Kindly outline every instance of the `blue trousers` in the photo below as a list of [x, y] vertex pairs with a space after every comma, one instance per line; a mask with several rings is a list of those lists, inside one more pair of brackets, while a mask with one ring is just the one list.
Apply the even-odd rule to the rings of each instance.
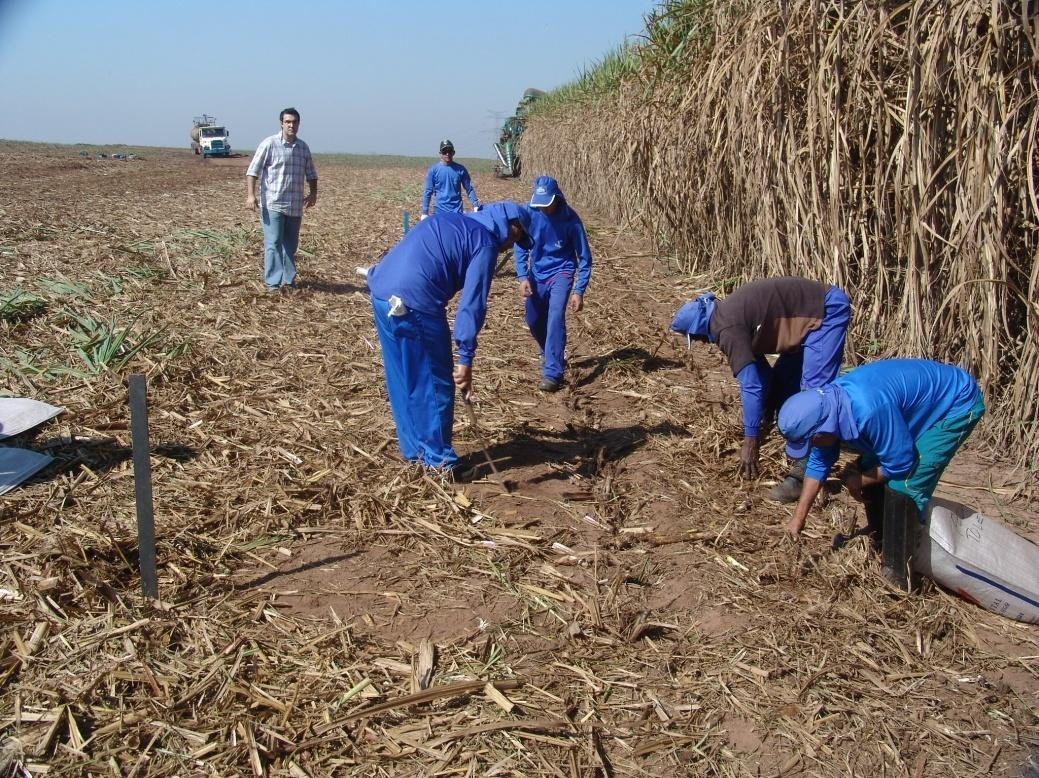
[[295, 257], [298, 246], [302, 217], [293, 217], [277, 211], [271, 211], [265, 207], [260, 211], [264, 237], [264, 282], [267, 287], [274, 288], [285, 285], [290, 286], [295, 283], [296, 274]]
[[763, 356], [757, 359], [761, 376], [772, 374], [768, 391], [768, 405], [777, 411], [789, 397], [799, 391], [821, 387], [837, 379], [843, 359], [843, 352], [851, 313], [849, 300], [843, 291], [836, 287], [831, 287], [824, 298], [824, 314], [820, 327], [807, 335], [801, 347], [780, 355], [771, 369]]
[[573, 275], [569, 272], [561, 272], [544, 282], [531, 281], [532, 295], [525, 300], [525, 320], [544, 357], [543, 378], [558, 381], [562, 379], [564, 371], [564, 353], [566, 342], [566, 310], [572, 287]]
[[389, 302], [372, 296], [374, 319], [381, 347], [387, 390], [402, 455], [408, 460], [433, 468], [450, 470], [457, 464], [458, 457], [451, 445], [455, 388], [452, 375], [453, 363], [451, 334], [445, 311], [435, 315], [409, 310], [404, 316], [389, 316]]

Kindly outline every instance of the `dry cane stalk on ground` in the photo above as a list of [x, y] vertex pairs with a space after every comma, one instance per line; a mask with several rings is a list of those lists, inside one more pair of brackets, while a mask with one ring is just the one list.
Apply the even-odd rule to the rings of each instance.
[[[0, 604], [0, 713], [7, 750], [38, 775], [703, 775], [992, 774], [1021, 763], [1036, 733], [1035, 629], [1003, 621], [938, 590], [910, 599], [886, 587], [862, 545], [828, 554], [829, 534], [844, 527], [855, 505], [837, 498], [813, 515], [814, 532], [799, 553], [777, 542], [786, 512], [734, 475], [739, 425], [734, 385], [716, 351], [669, 342], [650, 354], [686, 285], [631, 236], [585, 210], [597, 266], [584, 312], [571, 318], [569, 384], [555, 396], [536, 394], [538, 359], [510, 273], [498, 277], [477, 360], [475, 398], [491, 455], [519, 491], [503, 495], [495, 484], [444, 485], [398, 460], [368, 304], [352, 268], [367, 264], [399, 236], [401, 208], [414, 209], [422, 170], [322, 164], [322, 203], [303, 222], [303, 291], [288, 297], [260, 292], [257, 224], [240, 207], [242, 167], [198, 164], [183, 152], [155, 153], [133, 163], [81, 161], [67, 151], [1, 148], [9, 179], [0, 234], [0, 290], [31, 289], [47, 302], [42, 313], [4, 326], [5, 351], [47, 399], [69, 409], [57, 421], [14, 442], [54, 453], [59, 465], [0, 502], [0, 586], [14, 593]], [[148, 372], [162, 604], [145, 603], [139, 593], [124, 372]], [[112, 316], [119, 325], [139, 317], [133, 336], [164, 332], [121, 370], [90, 371], [71, 345], [75, 321]], [[526, 197], [527, 184], [476, 176], [481, 198]], [[478, 463], [479, 443], [459, 417], [457, 446]], [[780, 443], [771, 437], [763, 450], [771, 477], [780, 472]], [[4, 369], [8, 392], [23, 394], [26, 386]], [[1017, 526], [1034, 530], [1034, 517], [1022, 511]]]

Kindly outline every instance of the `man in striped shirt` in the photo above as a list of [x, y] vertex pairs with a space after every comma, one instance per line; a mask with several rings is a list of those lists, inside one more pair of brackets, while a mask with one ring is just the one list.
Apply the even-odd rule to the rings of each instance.
[[[295, 108], [286, 108], [280, 114], [281, 132], [264, 139], [257, 149], [246, 173], [247, 189], [246, 207], [255, 211], [259, 202], [264, 238], [264, 282], [267, 292], [274, 292], [280, 288], [295, 289], [296, 268], [295, 261], [304, 206], [308, 209], [316, 204], [318, 178], [309, 147], [297, 135], [301, 117]], [[309, 186], [309, 192], [304, 199], [304, 178]], [[257, 197], [257, 184], [259, 180], [259, 201]]]

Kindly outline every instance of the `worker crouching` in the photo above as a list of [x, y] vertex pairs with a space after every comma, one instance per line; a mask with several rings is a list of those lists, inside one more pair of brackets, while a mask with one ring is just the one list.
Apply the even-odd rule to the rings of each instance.
[[[671, 330], [685, 334], [692, 340], [716, 343], [726, 356], [740, 387], [744, 434], [740, 455], [741, 472], [748, 478], [757, 478], [760, 442], [768, 421], [790, 396], [799, 390], [821, 387], [836, 378], [840, 369], [851, 310], [847, 296], [840, 288], [802, 278], [780, 277], [752, 282], [738, 288], [722, 300], [712, 294], [702, 295], [682, 306], [671, 323]], [[801, 492], [804, 458], [793, 455], [788, 446], [787, 457], [793, 461], [785, 480], [771, 490], [770, 497], [783, 502], [795, 502]], [[765, 357], [769, 354], [779, 354], [772, 366]]]
[[[498, 255], [516, 243], [529, 246], [529, 211], [513, 202], [491, 203], [475, 214], [439, 213], [419, 223], [366, 274], [381, 348], [386, 384], [401, 451], [405, 459], [450, 474], [459, 462], [451, 443], [455, 388], [467, 395], [472, 389], [472, 366], [477, 346], [477, 336], [484, 323], [488, 297]], [[448, 301], [461, 291], [454, 327], [454, 342], [457, 349], [457, 364], [452, 371], [452, 338], [446, 312]]]
[[797, 393], [784, 404], [778, 416], [778, 426], [797, 456], [809, 454], [803, 492], [786, 529], [795, 539], [800, 535], [811, 507], [839, 454], [840, 443], [861, 453], [856, 465], [845, 470], [841, 479], [851, 495], [867, 504], [868, 529], [878, 546], [884, 485], [912, 501], [919, 517], [930, 499], [944, 469], [986, 411], [982, 394], [974, 378], [960, 367], [919, 359], [893, 359], [874, 362], [853, 370], [821, 388]]
[[540, 349], [542, 357], [542, 379], [539, 385], [540, 391], [555, 392], [561, 387], [565, 370], [566, 320], [567, 308], [576, 313], [582, 309], [584, 296], [591, 277], [592, 258], [582, 220], [566, 201], [555, 179], [543, 175], [535, 180], [531, 200], [531, 235], [533, 247], [528, 251], [520, 245], [514, 251], [515, 269], [520, 292], [525, 304], [525, 320]]

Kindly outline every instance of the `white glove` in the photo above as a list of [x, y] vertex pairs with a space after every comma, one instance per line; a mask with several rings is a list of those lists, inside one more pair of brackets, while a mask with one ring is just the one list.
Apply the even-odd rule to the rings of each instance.
[[473, 206], [473, 211], [474, 213], [479, 211], [481, 207], [480, 205], [475, 205], [477, 206]]
[[424, 220], [428, 218], [429, 218], [429, 214], [421, 214], [420, 217], [420, 221]]

